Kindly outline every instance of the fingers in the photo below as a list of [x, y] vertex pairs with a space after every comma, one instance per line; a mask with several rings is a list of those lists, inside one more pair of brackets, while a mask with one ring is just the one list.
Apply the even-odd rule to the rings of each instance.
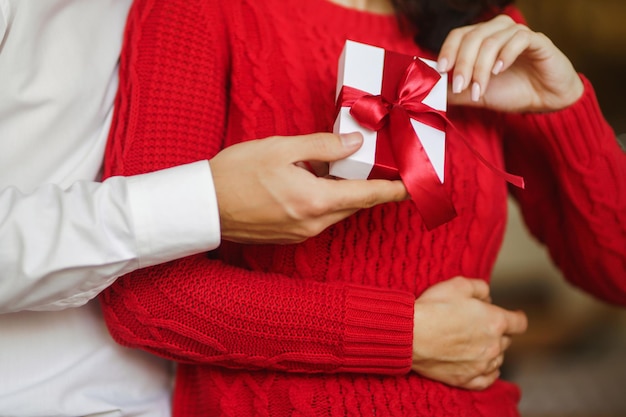
[[464, 378], [456, 375], [442, 382], [445, 382], [451, 385], [470, 390], [484, 390], [490, 386], [500, 377], [501, 373], [500, 369], [504, 361], [504, 355], [502, 354], [485, 363], [482, 367], [479, 367], [474, 371], [472, 375]]
[[[470, 88], [470, 97], [473, 102], [478, 102], [488, 87], [489, 81], [492, 75], [496, 75], [505, 70], [528, 46], [528, 36], [523, 36], [519, 34], [529, 35], [530, 31], [522, 25], [514, 25], [491, 35], [483, 41], [473, 63], [473, 67], [467, 65], [455, 68], [455, 74], [457, 71], [467, 77], [471, 77], [472, 81]], [[463, 61], [469, 63], [469, 58]]]
[[402, 201], [408, 198], [408, 192], [401, 181], [375, 180], [345, 180], [319, 179], [325, 182], [326, 201], [337, 210], [344, 210], [368, 208], [386, 202], [395, 202]]
[[472, 379], [468, 382], [461, 387], [471, 390], [484, 390], [490, 386], [499, 378], [500, 374], [500, 370], [496, 368], [496, 370], [488, 374], [478, 376]]
[[[375, 180], [337, 180], [326, 178], [320, 178], [318, 186], [315, 191], [325, 213], [355, 210], [372, 207], [379, 204], [406, 200], [409, 196], [405, 187], [401, 181]], [[328, 167], [325, 163], [345, 158], [359, 149], [363, 142], [363, 136], [358, 132], [338, 135], [328, 133], [321, 133], [285, 138], [276, 138], [282, 141], [283, 150], [289, 157], [291, 163], [301, 161], [308, 161], [308, 166], [318, 175], [324, 174]]]
[[489, 375], [486, 375], [478, 377], [469, 382], [466, 388], [472, 390], [484, 390], [491, 386], [500, 376], [500, 372], [497, 371]]
[[501, 349], [503, 352], [510, 347], [510, 346], [512, 342], [512, 338], [510, 336], [504, 335], [506, 336], [502, 336], [501, 341]]
[[271, 138], [280, 143], [280, 152], [288, 158], [290, 163], [294, 163], [300, 161], [321, 161], [328, 162], [342, 159], [350, 155], [361, 147], [363, 140], [362, 135], [357, 132], [347, 134], [337, 135], [330, 133], [316, 133], [307, 135], [288, 137], [281, 137]]
[[486, 374], [490, 374], [496, 371], [500, 368], [504, 361], [504, 354], [501, 354], [489, 362]]
[[509, 17], [504, 14], [484, 23], [456, 29], [451, 32], [442, 47], [439, 57], [439, 71], [448, 71], [454, 67], [452, 79], [452, 93], [457, 94], [466, 92], [472, 102], [478, 102], [487, 89], [491, 77], [505, 71], [529, 45], [532, 32], [526, 26], [516, 23]]
[[401, 201], [408, 198], [408, 193], [401, 181], [374, 180], [340, 180], [314, 177], [314, 183], [304, 191], [306, 206], [298, 211], [300, 215], [299, 229], [294, 232], [297, 236], [301, 236], [303, 240], [318, 234], [328, 227], [346, 218], [358, 210], [384, 203]]
[[484, 390], [490, 386], [502, 375], [500, 370], [504, 362], [504, 352], [503, 352], [491, 360], [487, 363], [483, 372], [479, 375], [477, 375], [461, 385], [464, 388], [472, 390]]
[[463, 27], [451, 31], [443, 45], [439, 57], [439, 63], [445, 60], [446, 66], [445, 71], [455, 68], [453, 76], [453, 92], [458, 93], [468, 88], [472, 79], [472, 73], [471, 69], [473, 68], [479, 53], [486, 38], [496, 33], [509, 27], [515, 23], [507, 16], [499, 16], [486, 23]]

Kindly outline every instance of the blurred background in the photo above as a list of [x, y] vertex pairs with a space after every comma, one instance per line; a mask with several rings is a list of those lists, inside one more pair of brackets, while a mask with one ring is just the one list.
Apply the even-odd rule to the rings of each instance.
[[[512, 308], [525, 310], [529, 317], [529, 329], [526, 335], [517, 338], [508, 352], [502, 376], [519, 384], [522, 390], [520, 409], [523, 417], [626, 417], [626, 310], [602, 303], [568, 285], [552, 264], [543, 248], [530, 237], [521, 221], [516, 207], [511, 201], [508, 227], [502, 252], [494, 271], [493, 282], [493, 297], [495, 303]], [[569, 56], [577, 70], [585, 74], [593, 83], [602, 109], [622, 144], [626, 143], [626, 0], [517, 0], [517, 5], [524, 13], [531, 28], [544, 33]]]

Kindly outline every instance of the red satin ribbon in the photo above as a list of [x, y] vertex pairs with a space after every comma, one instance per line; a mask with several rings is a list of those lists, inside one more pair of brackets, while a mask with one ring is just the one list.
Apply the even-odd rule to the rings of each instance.
[[[430, 230], [453, 219], [457, 215], [451, 200], [439, 178], [422, 144], [411, 123], [412, 119], [442, 131], [447, 127], [451, 127], [479, 160], [507, 181], [523, 189], [524, 183], [522, 178], [502, 171], [490, 163], [475, 150], [443, 112], [424, 104], [423, 101], [441, 77], [438, 72], [415, 57], [406, 68], [399, 82], [396, 95], [391, 101], [380, 95], [375, 95], [347, 86], [342, 87], [338, 107], [350, 107], [350, 113], [359, 124], [369, 129], [377, 131], [379, 140], [387, 140], [397, 167], [399, 175], [416, 205], [426, 226]], [[385, 72], [390, 63], [385, 61]], [[391, 59], [391, 65], [396, 64]], [[398, 71], [398, 67], [391, 70]]]

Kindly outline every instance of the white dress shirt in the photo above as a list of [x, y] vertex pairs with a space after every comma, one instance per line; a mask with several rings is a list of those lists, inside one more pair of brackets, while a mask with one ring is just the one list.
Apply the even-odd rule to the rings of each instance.
[[120, 275], [135, 269], [214, 248], [219, 244], [219, 221], [209, 164], [205, 161], [131, 178], [114, 178], [98, 183], [117, 83], [117, 65], [125, 20], [131, 0], [0, 0], [0, 314], [0, 416], [169, 416], [170, 365], [149, 355], [117, 346], [107, 332], [96, 301], [88, 302]]

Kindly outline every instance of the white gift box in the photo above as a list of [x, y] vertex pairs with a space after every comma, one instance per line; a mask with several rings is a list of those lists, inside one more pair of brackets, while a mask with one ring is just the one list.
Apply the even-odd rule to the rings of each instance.
[[[390, 54], [382, 48], [347, 40], [339, 60], [336, 98], [340, 99], [340, 94], [343, 86], [349, 86], [373, 95], [380, 95], [383, 87], [383, 76], [385, 69], [386, 54]], [[337, 177], [348, 179], [362, 179], [375, 178], [398, 179], [398, 173], [391, 167], [382, 167], [382, 175], [380, 169], [373, 170], [377, 173], [372, 177], [373, 168], [379, 164], [377, 160], [377, 150], [378, 132], [362, 126], [351, 116], [349, 107], [340, 107], [334, 126], [334, 132], [338, 134], [358, 131], [362, 133], [364, 140], [362, 147], [350, 157], [330, 164], [330, 174]], [[411, 123], [440, 181], [444, 183], [445, 137], [445, 132], [415, 120], [411, 119]], [[447, 82], [447, 74], [439, 74], [442, 76], [422, 102], [436, 110], [446, 112]], [[418, 58], [432, 68], [436, 68], [436, 62], [429, 60]]]

